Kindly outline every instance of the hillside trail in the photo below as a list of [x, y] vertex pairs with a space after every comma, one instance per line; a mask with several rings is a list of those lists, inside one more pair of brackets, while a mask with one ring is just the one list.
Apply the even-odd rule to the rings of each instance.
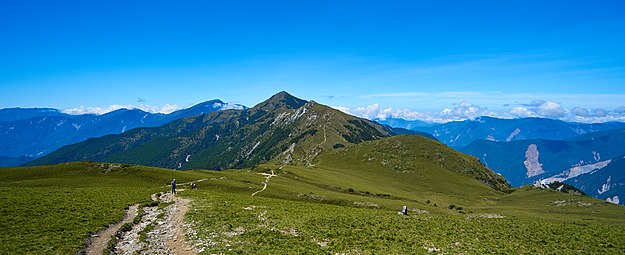
[[[278, 176], [278, 174], [277, 176], [272, 168], [271, 173], [272, 174], [264, 173], [258, 173], [265, 176], [265, 180], [261, 183], [264, 185], [262, 189], [255, 192], [250, 195], [253, 196], [254, 196], [259, 193], [265, 191], [268, 185], [270, 178], [273, 177]], [[282, 166], [278, 168], [280, 170], [284, 167]]]
[[[140, 216], [140, 222], [133, 225], [129, 231], [121, 233], [114, 248], [114, 254], [174, 254], [187, 255], [196, 254], [200, 251], [193, 248], [192, 245], [185, 240], [186, 232], [189, 227], [184, 224], [184, 218], [189, 209], [191, 201], [190, 199], [182, 198], [168, 192], [162, 192], [149, 195], [152, 201], [159, 202], [157, 206], [145, 206], [140, 208], [139, 204], [131, 205], [122, 220], [110, 226], [94, 235], [89, 242], [89, 247], [80, 254], [94, 254], [101, 255], [104, 253], [108, 254], [107, 249], [110, 241], [124, 224], [133, 222], [134, 217]], [[196, 183], [209, 179], [204, 179], [193, 181], [188, 183]], [[178, 189], [178, 192], [184, 192], [186, 189]]]
[[[197, 254], [197, 252], [185, 239], [185, 233], [184, 217], [188, 211], [191, 200], [179, 197], [169, 192], [162, 193], [150, 195], [152, 200], [160, 202], [160, 206], [143, 207], [141, 219], [138, 224], [134, 225], [131, 230], [122, 234], [115, 248], [115, 254], [173, 254], [186, 255]], [[179, 189], [178, 192], [184, 192], [184, 189]]]
[[93, 235], [86, 250], [85, 250], [84, 254], [91, 255], [102, 255], [108, 244], [111, 238], [121, 227], [123, 225], [132, 221], [138, 212], [138, 205], [136, 204], [129, 207], [121, 221], [118, 222], [109, 226], [105, 229], [98, 232], [97, 234]]
[[331, 111], [326, 121], [324, 124], [323, 128], [324, 134], [324, 141], [318, 144], [319, 148], [320, 147], [327, 142], [327, 128], [329, 121], [332, 117], [333, 113]]
[[174, 201], [173, 208], [167, 216], [167, 221], [172, 225], [171, 233], [173, 234], [173, 238], [167, 240], [166, 244], [175, 254], [186, 255], [197, 254], [192, 248], [185, 240], [185, 231], [183, 227], [184, 221], [184, 217], [189, 209], [190, 200], [181, 198], [169, 193], [168, 195], [170, 199]]

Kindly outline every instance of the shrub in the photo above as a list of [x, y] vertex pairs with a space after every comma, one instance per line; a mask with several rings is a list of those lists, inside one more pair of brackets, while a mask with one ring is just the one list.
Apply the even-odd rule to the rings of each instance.
[[132, 223], [126, 223], [124, 224], [120, 227], [119, 232], [127, 232], [131, 230], [133, 225]]
[[333, 146], [334, 149], [343, 148], [346, 146], [340, 143], [338, 143], [334, 145]]

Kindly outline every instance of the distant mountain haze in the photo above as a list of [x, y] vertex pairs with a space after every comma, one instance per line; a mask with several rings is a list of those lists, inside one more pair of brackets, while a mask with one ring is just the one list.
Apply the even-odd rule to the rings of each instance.
[[[514, 186], [529, 184], [536, 182], [549, 183], [558, 181], [570, 184], [588, 194], [605, 200], [612, 194], [621, 198], [625, 197], [625, 175], [620, 167], [624, 165], [622, 161], [625, 154], [625, 129], [611, 131], [597, 132], [584, 135], [565, 140], [534, 139], [505, 142], [498, 142], [482, 140], [478, 140], [458, 150], [477, 157], [490, 168], [504, 176]], [[611, 187], [611, 193], [597, 192], [605, 185]]]
[[560, 140], [572, 138], [577, 136], [594, 132], [621, 129], [625, 129], [625, 123], [621, 122], [593, 123], [595, 124], [575, 123], [565, 122], [560, 120], [540, 118], [502, 119], [484, 116], [473, 120], [457, 121], [427, 126], [417, 126], [411, 129], [429, 133], [445, 144], [454, 147], [459, 147], [466, 146], [476, 140], [485, 140], [505, 142], [511, 141], [531, 139], [541, 139]]
[[[622, 170], [625, 153], [625, 123], [615, 122], [589, 124], [564, 122], [559, 120], [536, 118], [508, 119], [500, 119], [489, 117], [482, 117], [477, 119], [425, 126], [418, 124], [411, 129], [430, 132], [439, 140], [463, 152], [474, 156], [495, 172], [502, 174], [512, 186], [531, 185], [535, 183], [542, 187], [552, 183], [563, 183], [572, 185], [587, 194], [597, 198], [623, 204], [625, 195], [625, 175]], [[403, 127], [411, 121], [393, 120], [385, 120], [389, 123]]]
[[181, 118], [213, 112], [225, 108], [245, 108], [240, 105], [227, 104], [219, 100], [212, 100], [195, 105], [187, 109], [176, 111], [169, 114], [151, 113], [136, 109], [121, 109], [101, 115], [90, 114], [74, 115], [63, 113], [59, 110], [47, 108], [10, 108], [0, 110], [0, 156], [9, 157], [39, 157], [47, 154], [63, 146], [83, 141], [89, 138], [98, 137], [110, 134], [118, 134], [139, 127], [156, 127]]

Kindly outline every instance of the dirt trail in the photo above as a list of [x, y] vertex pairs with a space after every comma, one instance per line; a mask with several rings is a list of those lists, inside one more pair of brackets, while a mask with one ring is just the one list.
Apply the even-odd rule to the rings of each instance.
[[114, 224], [99, 232], [90, 240], [90, 244], [84, 254], [91, 255], [102, 255], [104, 251], [107, 247], [108, 243], [113, 235], [118, 231], [123, 224], [130, 222], [134, 219], [138, 212], [138, 205], [131, 205], [121, 221]]
[[[161, 192], [150, 196], [151, 200], [160, 202], [161, 206], [146, 206], [139, 210], [139, 205], [134, 205], [129, 208], [122, 221], [116, 223], [110, 226], [93, 236], [89, 242], [89, 246], [82, 254], [93, 254], [102, 255], [111, 239], [117, 232], [123, 224], [130, 222], [138, 215], [142, 215], [139, 223], [134, 225], [130, 231], [124, 232], [118, 240], [114, 250], [114, 254], [173, 254], [188, 255], [197, 254], [200, 250], [196, 249], [189, 243], [185, 239], [188, 226], [184, 225], [184, 217], [188, 211], [192, 200], [181, 198], [169, 192]], [[201, 179], [190, 182], [177, 184], [180, 186], [205, 181], [210, 179]], [[177, 192], [182, 192], [186, 189], [178, 189]]]
[[318, 144], [319, 148], [320, 147], [327, 142], [327, 126], [332, 116], [332, 114], [331, 112], [328, 116], [328, 117], [325, 123], [324, 124], [323, 128], [324, 134], [324, 141]]
[[[191, 200], [178, 197], [170, 193], [161, 193], [150, 195], [151, 200], [160, 202], [161, 206], [149, 206], [143, 207], [139, 213], [139, 205], [133, 205], [127, 211], [122, 221], [116, 223], [101, 231], [92, 238], [89, 243], [89, 247], [82, 254], [87, 254], [102, 255], [111, 240], [123, 224], [131, 222], [137, 215], [141, 215], [141, 219], [138, 224], [134, 224], [131, 230], [123, 233], [117, 241], [114, 251], [115, 254], [171, 254], [190, 255], [197, 254], [200, 250], [196, 249], [189, 243], [185, 239], [188, 226], [184, 225], [184, 217], [188, 211], [190, 206]], [[179, 189], [178, 192], [183, 192], [185, 189]]]
[[185, 231], [183, 228], [184, 216], [189, 209], [190, 200], [177, 197], [170, 194], [170, 196], [175, 203], [172, 205], [173, 209], [167, 217], [167, 219], [174, 228], [170, 230], [174, 237], [167, 240], [166, 243], [169, 248], [176, 254], [187, 255], [192, 254], [196, 254], [192, 248], [185, 240]]
[[[257, 191], [252, 194], [252, 196], [254, 196], [259, 193], [265, 190], [266, 189], [269, 182], [269, 179], [272, 177], [277, 176], [274, 172], [274, 170], [271, 170], [271, 174], [265, 173], [260, 173], [260, 174], [265, 176], [265, 181], [262, 182], [264, 186], [263, 187], [262, 189]], [[281, 169], [282, 169], [282, 167], [278, 168]]]
[[[189, 209], [190, 200], [178, 197], [168, 192], [168, 193], [153, 194], [151, 198], [156, 201], [160, 201], [161, 206], [144, 207], [142, 214], [141, 221], [130, 230], [122, 235], [115, 248], [116, 254], [175, 254], [188, 255], [197, 253], [190, 244], [185, 241], [185, 236], [184, 217]], [[185, 189], [179, 189], [178, 192], [183, 192]]]

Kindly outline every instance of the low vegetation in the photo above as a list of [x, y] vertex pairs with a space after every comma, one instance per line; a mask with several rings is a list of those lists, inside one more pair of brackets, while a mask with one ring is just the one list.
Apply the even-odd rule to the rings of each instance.
[[417, 254], [430, 252], [455, 254], [516, 253], [520, 251], [529, 254], [612, 254], [621, 253], [625, 248], [624, 227], [593, 223], [573, 224], [550, 219], [519, 217], [510, 214], [500, 217], [479, 213], [474, 217], [457, 213], [430, 213], [409, 211], [408, 216], [398, 215], [397, 210], [381, 209], [372, 209], [302, 201], [291, 201], [267, 197], [252, 197], [246, 194], [226, 193], [201, 190], [185, 194], [195, 200], [195, 210], [190, 211], [188, 217], [196, 232], [190, 238], [204, 249], [206, 254], [279, 254], [284, 253], [337, 254]]
[[[274, 254], [291, 253], [336, 254], [372, 254], [457, 253], [472, 254], [495, 253], [554, 253], [569, 254], [588, 253], [615, 254], [625, 252], [625, 208], [585, 196], [527, 187], [519, 189], [492, 189], [463, 169], [471, 169], [470, 159], [455, 159], [442, 151], [445, 162], [437, 164], [417, 163], [403, 164], [380, 156], [365, 143], [359, 147], [347, 147], [322, 155], [311, 166], [260, 165], [253, 169], [219, 171], [179, 171], [137, 166], [88, 162], [36, 167], [0, 169], [0, 253], [73, 254], [84, 248], [90, 235], [120, 219], [129, 205], [168, 206], [164, 203], [150, 204], [150, 194], [169, 190], [167, 184], [175, 177], [183, 190], [187, 182], [195, 181], [199, 189], [182, 191], [177, 195], [192, 199], [191, 208], [185, 217], [190, 228], [187, 237], [202, 254]], [[408, 215], [397, 214], [403, 205], [408, 207]], [[458, 171], [446, 169], [446, 165], [452, 167], [458, 166]], [[260, 173], [275, 173], [270, 179]], [[398, 158], [417, 155], [398, 154]]]
[[168, 170], [126, 165], [93, 163], [71, 163], [62, 165], [22, 168], [0, 168], [0, 250], [0, 254], [30, 253], [39, 254], [72, 254], [85, 247], [88, 237], [104, 227], [121, 219], [125, 208], [132, 204], [150, 201], [150, 194], [164, 189], [164, 185], [173, 178], [178, 178], [183, 182], [187, 180], [200, 179], [192, 172], [176, 172]]

